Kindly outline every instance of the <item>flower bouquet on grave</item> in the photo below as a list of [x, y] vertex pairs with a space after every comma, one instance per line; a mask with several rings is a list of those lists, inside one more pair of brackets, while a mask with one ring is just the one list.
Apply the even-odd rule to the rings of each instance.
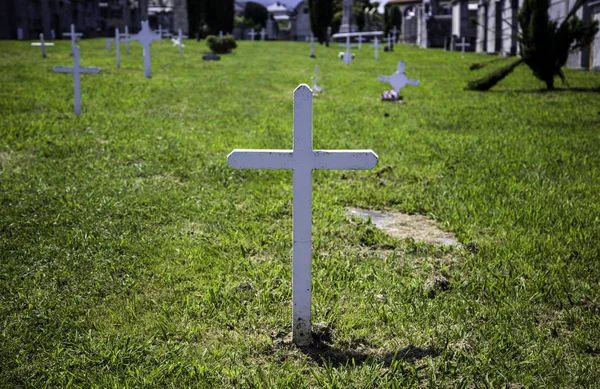
[[402, 99], [395, 90], [391, 90], [389, 91], [384, 91], [381, 97], [381, 101], [392, 101], [390, 102], [402, 101]]

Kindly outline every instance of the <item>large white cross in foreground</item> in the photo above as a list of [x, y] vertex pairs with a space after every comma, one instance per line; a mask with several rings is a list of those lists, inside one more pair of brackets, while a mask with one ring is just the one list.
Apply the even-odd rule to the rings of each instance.
[[141, 23], [142, 27], [140, 32], [130, 39], [139, 41], [143, 45], [144, 65], [144, 70], [146, 78], [151, 78], [151, 65], [150, 50], [150, 46], [153, 41], [162, 39], [158, 35], [153, 33], [150, 29], [148, 21], [142, 21]]
[[292, 274], [293, 316], [292, 323], [293, 341], [300, 346], [310, 344], [312, 339], [311, 326], [311, 273], [312, 251], [312, 170], [356, 170], [371, 169], [377, 164], [378, 158], [372, 150], [313, 150], [312, 139], [312, 92], [307, 85], [302, 84], [294, 90], [293, 150], [233, 150], [228, 157], [229, 166], [238, 169], [288, 169], [293, 171], [293, 235]]
[[418, 80], [411, 80], [405, 75], [404, 70], [405, 62], [401, 60], [398, 64], [397, 71], [390, 76], [384, 76], [382, 75], [378, 76], [378, 81], [384, 82], [388, 82], [397, 93], [400, 97], [400, 90], [407, 85], [413, 85], [418, 86], [421, 82]]
[[47, 57], [45, 48], [48, 47], [53, 47], [54, 45], [54, 43], [45, 43], [43, 33], [40, 33], [40, 42], [32, 42], [31, 45], [33, 47], [41, 47], [42, 57], [45, 58]]
[[72, 46], [74, 61], [74, 67], [54, 67], [53, 70], [54, 72], [65, 73], [73, 73], [74, 77], [74, 100], [75, 114], [80, 116], [81, 110], [81, 94], [80, 73], [99, 73], [101, 68], [82, 68], [80, 65], [80, 50], [78, 46]]

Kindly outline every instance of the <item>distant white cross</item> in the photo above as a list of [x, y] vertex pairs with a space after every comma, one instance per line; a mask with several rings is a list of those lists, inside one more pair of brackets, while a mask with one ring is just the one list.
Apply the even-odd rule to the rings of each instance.
[[392, 52], [394, 44], [393, 43], [393, 39], [391, 35], [391, 34], [388, 33], [388, 37], [383, 39], [386, 40], [388, 44], [388, 48], [390, 52], [391, 50]]
[[251, 30], [247, 33], [251, 38], [251, 42], [254, 42], [256, 33], [254, 30], [255, 29], [249, 29]]
[[45, 58], [47, 57], [45, 48], [48, 47], [53, 47], [54, 45], [54, 43], [45, 43], [43, 33], [40, 33], [40, 42], [32, 42], [31, 45], [33, 47], [41, 47], [42, 57]]
[[23, 40], [24, 38], [24, 33], [23, 28], [18, 28], [17, 31], [17, 36], [18, 40]]
[[356, 45], [350, 43], [350, 35], [346, 36], [346, 44], [340, 44], [341, 47], [345, 47], [346, 51], [343, 57], [343, 61], [348, 65], [353, 62], [352, 61], [352, 55], [350, 51], [350, 47], [355, 47]]
[[294, 91], [293, 150], [233, 150], [228, 157], [228, 162], [231, 167], [237, 169], [287, 169], [293, 171], [293, 216], [292, 283], [293, 314], [292, 323], [293, 342], [299, 346], [311, 344], [311, 273], [312, 249], [312, 170], [360, 170], [371, 169], [377, 164], [378, 158], [372, 150], [314, 150], [312, 142], [312, 92], [307, 85], [303, 84]]
[[99, 73], [101, 68], [92, 68], [88, 67], [84, 68], [80, 66], [80, 50], [78, 46], [73, 46], [72, 50], [73, 50], [74, 63], [74, 67], [54, 67], [53, 70], [54, 72], [63, 73], [73, 73], [74, 77], [74, 101], [75, 115], [81, 115], [81, 94], [80, 73]]
[[316, 57], [314, 52], [315, 48], [314, 41], [314, 35], [311, 34], [310, 37], [310, 49], [311, 51], [309, 56], [310, 58], [314, 58]]
[[405, 62], [401, 60], [398, 64], [397, 71], [393, 75], [389, 76], [378, 76], [378, 81], [384, 82], [388, 82], [397, 93], [400, 97], [400, 90], [407, 85], [413, 85], [418, 86], [421, 82], [418, 80], [410, 80], [404, 73]]
[[114, 39], [116, 46], [116, 64], [117, 68], [120, 68], [120, 36], [119, 29], [117, 28], [115, 28], [115, 39]]
[[461, 43], [455, 45], [461, 47], [462, 54], [462, 58], [464, 59], [465, 49], [465, 47], [469, 47], [470, 45], [470, 43], [465, 43], [465, 37], [462, 37], [461, 39]]
[[51, 40], [55, 40], [56, 38], [55, 30], [53, 29], [50, 30], [51, 36]]
[[83, 33], [79, 33], [75, 31], [75, 25], [73, 24], [71, 24], [70, 28], [70, 32], [64, 33], [63, 34], [63, 35], [72, 37], [71, 38], [71, 42], [72, 46], [75, 46], [76, 40], [77, 40], [83, 36]]
[[179, 48], [179, 54], [182, 54], [182, 48], [185, 47], [185, 46], [182, 41], [185, 37], [186, 40], [188, 37], [187, 35], [183, 35], [182, 32], [181, 28], [179, 28], [178, 31], [178, 37], [176, 38], [171, 38], [172, 41], [174, 46], [178, 46]]
[[115, 42], [115, 40], [113, 39], [106, 39], [106, 50], [109, 51], [111, 50], [111, 43]]
[[223, 32], [221, 31], [219, 31], [219, 40], [222, 41], [223, 37]]
[[264, 41], [265, 39], [265, 35], [266, 33], [264, 28], [263, 28], [260, 33], [261, 37], [261, 41]]
[[162, 29], [162, 25], [160, 23], [157, 31], [156, 29], [154, 32], [157, 33], [160, 38], [160, 40], [159, 38], [161, 45], [162, 43], [163, 33]]
[[148, 21], [142, 21], [141, 23], [142, 27], [141, 31], [130, 39], [135, 40], [139, 42], [143, 45], [144, 49], [144, 70], [146, 78], [152, 78], [151, 70], [150, 47], [152, 42], [161, 39], [158, 35], [154, 33], [150, 30], [149, 23]]
[[125, 31], [124, 34], [120, 34], [120, 37], [124, 38], [124, 39], [126, 46], [126, 53], [129, 53], [129, 46], [130, 38], [128, 26], [126, 25], [124, 28]]
[[374, 44], [370, 47], [373, 47], [375, 51], [375, 59], [378, 60], [378, 50], [379, 48], [378, 41], [377, 37], [374, 37]]
[[392, 30], [393, 38], [393, 39], [395, 43], [397, 39], [397, 35], [398, 31], [396, 26], [394, 25]]
[[361, 45], [364, 40], [363, 36], [362, 35], [358, 35], [357, 39], [358, 43], [358, 47], [357, 45], [358, 50], [361, 50]]

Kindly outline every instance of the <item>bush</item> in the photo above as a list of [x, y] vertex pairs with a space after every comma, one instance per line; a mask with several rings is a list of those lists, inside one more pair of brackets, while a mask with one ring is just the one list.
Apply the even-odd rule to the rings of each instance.
[[206, 38], [208, 46], [212, 52], [219, 54], [225, 54], [230, 52], [237, 47], [237, 43], [232, 35], [226, 35], [220, 40], [218, 36], [210, 35]]

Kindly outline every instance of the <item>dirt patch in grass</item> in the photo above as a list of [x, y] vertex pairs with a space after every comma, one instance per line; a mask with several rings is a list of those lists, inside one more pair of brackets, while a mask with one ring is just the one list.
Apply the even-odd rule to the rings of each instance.
[[396, 212], [389, 212], [355, 208], [349, 208], [346, 212], [346, 217], [356, 217], [365, 220], [369, 220], [377, 227], [391, 236], [401, 240], [410, 239], [427, 243], [438, 244], [449, 246], [459, 246], [460, 244], [452, 233], [440, 229], [433, 220], [421, 215], [413, 215]]

